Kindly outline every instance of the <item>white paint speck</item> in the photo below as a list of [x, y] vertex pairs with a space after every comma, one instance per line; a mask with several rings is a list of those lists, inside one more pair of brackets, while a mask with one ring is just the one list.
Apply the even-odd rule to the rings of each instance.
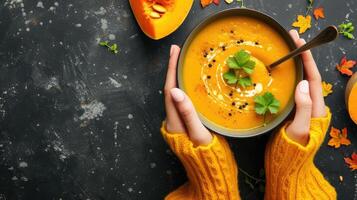
[[123, 85], [114, 79], [115, 78], [110, 77], [109, 76], [109, 80], [112, 85], [117, 88], [121, 87]]
[[105, 15], [107, 11], [106, 10], [104, 7], [100, 7], [99, 10], [94, 12], [94, 14], [99, 15]]
[[128, 114], [128, 119], [133, 119], [133, 115], [132, 114]]
[[128, 192], [133, 192], [133, 188], [129, 187], [131, 188], [128, 188]]
[[108, 21], [105, 19], [103, 18], [100, 20], [101, 24], [101, 28], [104, 32], [107, 28], [108, 30]]
[[113, 34], [109, 34], [108, 38], [110, 39], [108, 40], [115, 40], [116, 38], [117, 37]]
[[150, 168], [155, 168], [156, 167], [156, 163], [150, 163]]
[[84, 113], [78, 118], [81, 120], [89, 120], [94, 119], [103, 115], [103, 113], [106, 108], [104, 104], [96, 100], [95, 100], [87, 104], [82, 104], [81, 107], [84, 111]]
[[288, 8], [292, 8], [292, 4], [288, 4]]
[[43, 2], [42, 1], [38, 1], [36, 7], [43, 8], [44, 8]]
[[79, 28], [82, 27], [82, 24], [78, 23], [80, 24], [75, 24], [75, 27]]
[[56, 6], [59, 6], [59, 3], [58, 2], [54, 2], [55, 7]]
[[29, 32], [30, 30], [30, 28], [26, 28], [26, 31]]
[[10, 179], [14, 181], [18, 180], [19, 179], [15, 176], [14, 176]]
[[130, 128], [129, 124], [128, 126], [127, 124], [126, 129], [129, 130]]
[[122, 75], [123, 78], [126, 79], [129, 77], [126, 75]]
[[23, 161], [19, 163], [19, 167], [21, 168], [25, 168], [29, 166], [28, 165], [27, 162], [26, 162]]

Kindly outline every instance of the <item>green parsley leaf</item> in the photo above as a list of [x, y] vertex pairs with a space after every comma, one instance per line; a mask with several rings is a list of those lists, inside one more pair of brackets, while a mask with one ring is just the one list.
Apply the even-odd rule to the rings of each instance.
[[108, 41], [102, 41], [98, 44], [101, 46], [107, 46], [108, 45]]
[[242, 77], [244, 78], [239, 78], [238, 80], [238, 84], [244, 88], [245, 88], [252, 85], [252, 81], [250, 77]]
[[241, 50], [234, 55], [235, 59], [240, 67], [241, 67], [247, 63], [250, 59], [250, 54], [244, 50]]
[[269, 111], [272, 114], [276, 114], [279, 110], [280, 106], [280, 102], [276, 99], [272, 93], [268, 92], [267, 92], [260, 96], [256, 96], [254, 99], [255, 105], [255, 110], [257, 114], [262, 115], [267, 115], [265, 114]]
[[229, 57], [227, 60], [227, 64], [230, 69], [240, 69], [240, 68], [235, 58], [233, 57]]
[[255, 66], [256, 63], [254, 61], [250, 60], [247, 62], [246, 63], [246, 64], [242, 66], [243, 69], [246, 73], [251, 74], [253, 73]]
[[107, 41], [103, 41], [99, 42], [99, 45], [105, 47], [109, 48], [107, 49], [109, 50], [116, 54], [118, 53], [118, 46], [117, 44], [109, 45], [109, 42]]
[[237, 78], [235, 73], [233, 73], [235, 72], [231, 70], [229, 71], [225, 73], [224, 72], [223, 78], [226, 79], [228, 84], [236, 84], [238, 82], [238, 78]]

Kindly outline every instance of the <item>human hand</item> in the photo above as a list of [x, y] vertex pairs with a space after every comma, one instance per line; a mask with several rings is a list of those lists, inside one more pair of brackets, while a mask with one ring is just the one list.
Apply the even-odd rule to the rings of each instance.
[[179, 47], [175, 45], [172, 45], [170, 51], [170, 57], [169, 61], [168, 68], [164, 90], [165, 99], [166, 119], [166, 130], [171, 133], [187, 133], [191, 141], [196, 145], [205, 145], [209, 144], [212, 140], [212, 136], [210, 132], [204, 127], [199, 118], [189, 97], [181, 90], [177, 88], [176, 79], [177, 63], [180, 51]]
[[[306, 77], [306, 80], [301, 81], [297, 86], [295, 93], [296, 111], [294, 119], [287, 127], [286, 130], [287, 136], [291, 139], [303, 145], [307, 144], [309, 140], [310, 122], [311, 118], [325, 117], [327, 113], [326, 114], [325, 104], [322, 92], [321, 80], [321, 76], [314, 60], [310, 51], [306, 51], [301, 54], [303, 61], [304, 69]], [[299, 47], [305, 44], [305, 40], [300, 38], [298, 33], [296, 30], [292, 30], [289, 32], [298, 48]]]

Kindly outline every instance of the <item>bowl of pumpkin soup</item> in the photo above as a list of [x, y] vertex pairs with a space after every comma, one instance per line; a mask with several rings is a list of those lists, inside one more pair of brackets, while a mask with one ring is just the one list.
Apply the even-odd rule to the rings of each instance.
[[271, 130], [279, 125], [287, 117], [294, 107], [294, 89], [303, 76], [302, 64], [300, 56], [289, 60], [270, 70], [265, 67], [287, 54], [296, 47], [288, 32], [276, 21], [270, 16], [254, 10], [237, 8], [225, 10], [208, 17], [193, 30], [185, 41], [180, 55], [178, 67], [178, 85], [191, 99], [203, 124], [213, 131], [223, 135], [234, 137], [250, 137], [262, 134]]

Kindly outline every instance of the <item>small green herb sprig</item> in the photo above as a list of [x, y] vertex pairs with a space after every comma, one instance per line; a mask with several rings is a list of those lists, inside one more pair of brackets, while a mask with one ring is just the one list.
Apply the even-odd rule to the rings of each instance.
[[237, 0], [238, 3], [240, 3], [240, 7], [242, 8], [246, 8], [246, 6], [244, 4], [244, 0]]
[[264, 115], [264, 123], [265, 125], [266, 117], [267, 113], [269, 112], [272, 114], [276, 114], [279, 110], [280, 106], [280, 102], [276, 99], [272, 93], [268, 92], [267, 92], [260, 96], [256, 96], [254, 99], [255, 105], [255, 112], [260, 115]]
[[256, 63], [252, 60], [250, 55], [247, 51], [243, 50], [239, 50], [234, 56], [228, 58], [227, 60], [227, 64], [229, 68], [228, 72], [224, 73], [223, 77], [229, 85], [230, 84], [235, 84], [239, 85], [244, 88], [245, 88], [252, 85], [252, 81], [249, 75], [253, 73]]
[[342, 35], [349, 39], [355, 39], [355, 38], [353, 34], [354, 30], [354, 26], [352, 22], [347, 22], [345, 23], [345, 22], [343, 23], [338, 26], [339, 32], [340, 34], [344, 34]]
[[107, 49], [116, 54], [118, 53], [118, 45], [114, 43], [115, 44], [111, 45], [110, 46], [109, 41], [103, 41], [99, 42], [99, 45], [105, 47], [109, 48]]
[[306, 9], [307, 8], [306, 12], [306, 16], [313, 8], [313, 6], [314, 0], [307, 0], [308, 5], [307, 5]]

